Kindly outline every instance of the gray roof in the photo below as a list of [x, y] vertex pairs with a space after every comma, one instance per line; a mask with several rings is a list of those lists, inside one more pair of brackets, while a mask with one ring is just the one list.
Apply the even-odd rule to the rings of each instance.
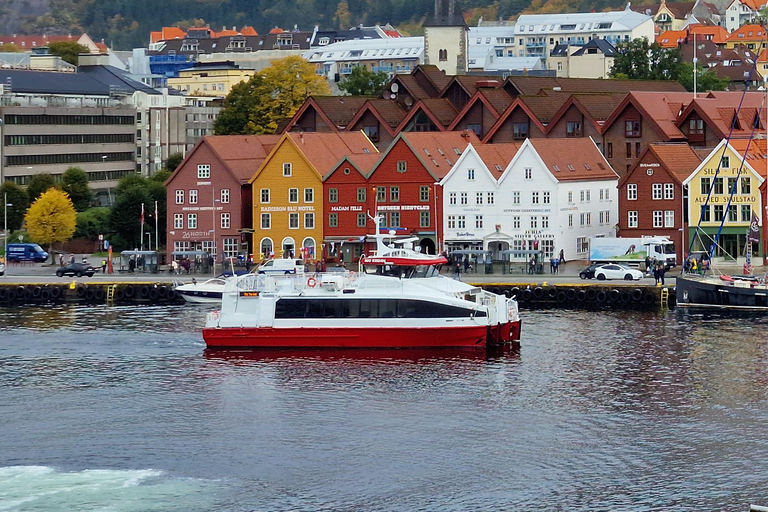
[[128, 73], [113, 66], [103, 66], [98, 65], [94, 66], [79, 66], [77, 74], [81, 74], [92, 78], [103, 85], [109, 94], [110, 87], [130, 93], [140, 91], [149, 94], [162, 94], [157, 90], [152, 88], [140, 82], [134, 80], [130, 78]]
[[[147, 55], [191, 55], [196, 58], [199, 53], [207, 54], [228, 52], [239, 53], [251, 52], [260, 50], [291, 49], [295, 45], [301, 50], [309, 49], [313, 32], [289, 32], [291, 33], [272, 34], [253, 36], [226, 36], [210, 39], [196, 39], [192, 38], [164, 40], [162, 48], [158, 50], [148, 50]], [[287, 36], [288, 34], [292, 35], [292, 45], [277, 45], [278, 36]], [[193, 40], [197, 41], [197, 50], [181, 49], [184, 42], [188, 43]], [[243, 45], [230, 45], [234, 41], [243, 41]]]
[[607, 56], [614, 56], [616, 52], [616, 48], [608, 41], [604, 39], [592, 39], [580, 49], [574, 52], [573, 56], [580, 56], [586, 54], [587, 50], [592, 48], [596, 48], [602, 53]]

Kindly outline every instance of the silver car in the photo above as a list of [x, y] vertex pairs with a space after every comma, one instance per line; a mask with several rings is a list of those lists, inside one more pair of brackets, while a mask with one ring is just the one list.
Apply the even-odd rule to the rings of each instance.
[[639, 270], [633, 269], [625, 265], [612, 263], [601, 265], [595, 268], [595, 277], [599, 280], [613, 279], [624, 280], [639, 280], [643, 277], [643, 273]]

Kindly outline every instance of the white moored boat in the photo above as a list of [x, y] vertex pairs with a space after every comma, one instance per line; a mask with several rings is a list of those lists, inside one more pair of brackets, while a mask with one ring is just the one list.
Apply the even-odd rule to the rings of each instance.
[[226, 280], [221, 310], [209, 313], [202, 333], [208, 348], [259, 348], [342, 347], [371, 348], [459, 347], [478, 347], [517, 341], [520, 334], [520, 322], [516, 300], [440, 275], [439, 266], [448, 262], [444, 257], [423, 254], [413, 250], [407, 240], [402, 247], [385, 244], [386, 235], [376, 235], [377, 249], [373, 255], [361, 259], [360, 272], [328, 273], [298, 275], [247, 275]]
[[182, 284], [174, 287], [175, 291], [183, 297], [186, 301], [194, 303], [220, 303], [222, 298], [222, 294], [225, 288], [226, 279], [222, 278], [212, 278], [198, 284], [194, 279], [192, 283]]

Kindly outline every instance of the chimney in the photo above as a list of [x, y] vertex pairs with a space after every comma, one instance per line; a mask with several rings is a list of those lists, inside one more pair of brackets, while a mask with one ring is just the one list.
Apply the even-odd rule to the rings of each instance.
[[461, 135], [463, 139], [467, 142], [471, 141], [470, 140], [470, 136], [469, 131], [465, 131], [467, 130], [463, 131]]
[[299, 133], [300, 139], [301, 144], [304, 144], [305, 143], [304, 138], [303, 132], [301, 132]]

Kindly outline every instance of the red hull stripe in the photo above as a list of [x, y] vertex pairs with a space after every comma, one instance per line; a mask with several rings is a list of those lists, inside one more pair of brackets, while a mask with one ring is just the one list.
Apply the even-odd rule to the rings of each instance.
[[[300, 348], [304, 347], [349, 348], [404, 348], [427, 347], [472, 347], [485, 346], [487, 331], [485, 325], [448, 328], [405, 328], [401, 327], [383, 328], [324, 328], [306, 327], [274, 328], [270, 327], [248, 328], [203, 328], [203, 337], [208, 347], [231, 348]], [[510, 331], [519, 333], [519, 326], [512, 324]]]

